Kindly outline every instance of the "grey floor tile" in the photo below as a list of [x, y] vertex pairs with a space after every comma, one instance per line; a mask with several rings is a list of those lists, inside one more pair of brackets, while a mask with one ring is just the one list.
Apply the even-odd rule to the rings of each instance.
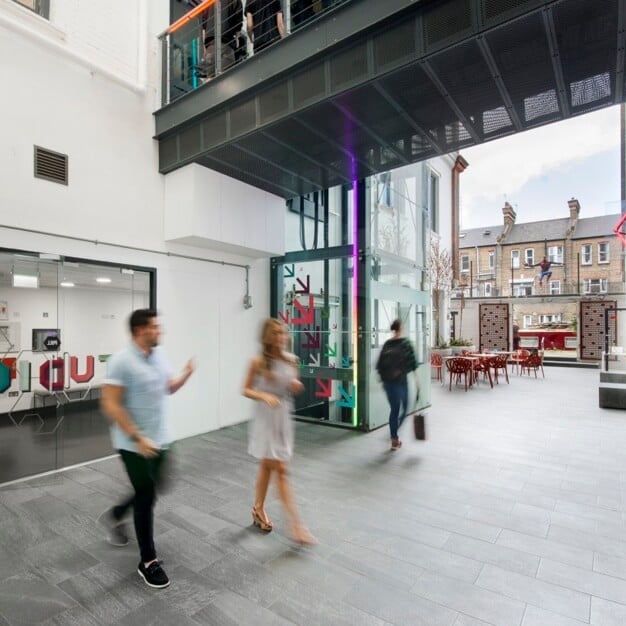
[[626, 605], [594, 597], [591, 604], [591, 624], [594, 626], [623, 626], [626, 622]]
[[539, 579], [510, 572], [500, 568], [488, 565], [482, 571], [476, 583], [477, 586], [487, 589], [514, 599], [528, 603], [558, 614], [580, 620], [586, 620], [589, 614], [591, 595]]
[[380, 581], [399, 589], [410, 590], [423, 572], [423, 569], [401, 559], [394, 558], [363, 546], [345, 542], [328, 557], [328, 561], [367, 580], [374, 581]]
[[593, 570], [598, 573], [626, 580], [626, 559], [600, 553], [596, 553], [594, 556]]
[[456, 611], [406, 591], [402, 591], [392, 585], [364, 580], [358, 585], [346, 596], [345, 601], [353, 606], [382, 620], [400, 626], [450, 626], [454, 624], [458, 615]]
[[455, 622], [454, 621], [454, 626], [493, 626], [487, 622], [465, 615], [459, 614]]
[[549, 581], [568, 588], [573, 589], [602, 598], [618, 602], [626, 602], [626, 580], [571, 566], [542, 558], [537, 575], [538, 579]]
[[10, 623], [28, 623], [35, 624], [57, 615], [74, 606], [76, 602], [60, 589], [48, 583], [43, 579], [32, 573], [26, 573], [10, 577], [0, 582], [0, 613]]
[[197, 626], [198, 622], [177, 609], [167, 598], [167, 589], [163, 590], [152, 590], [152, 595], [156, 597], [140, 607], [128, 612], [125, 617], [119, 621], [119, 626], [153, 626]]
[[26, 549], [22, 554], [27, 563], [51, 584], [56, 584], [100, 563], [97, 559], [82, 550], [65, 538], [53, 538]]
[[[352, 600], [363, 599], [360, 583], [358, 587], [359, 591], [356, 599], [351, 592], [346, 596], [345, 601], [338, 600], [316, 590], [314, 591], [307, 585], [298, 584], [293, 590], [285, 594], [270, 607], [272, 611], [289, 621], [302, 626], [316, 626], [320, 624], [332, 624], [338, 626], [362, 625], [367, 626], [383, 626], [385, 621], [371, 611], [361, 607], [359, 603]], [[394, 593], [394, 599], [402, 598], [404, 592]], [[436, 626], [441, 623], [433, 621], [431, 625]], [[380, 585], [375, 585], [374, 589], [381, 590]], [[387, 619], [386, 621], [396, 624], [393, 620]], [[413, 621], [414, 625], [422, 622]]]
[[476, 586], [426, 571], [413, 588], [413, 593], [466, 615], [486, 622], [495, 626], [515, 626], [520, 625], [525, 607], [524, 603]]
[[[264, 566], [237, 554], [230, 554], [218, 560], [199, 573], [209, 580], [216, 589], [228, 589], [262, 606], [267, 607], [277, 600], [281, 595], [291, 587], [295, 585], [295, 581], [289, 576], [283, 576], [274, 569]], [[298, 558], [306, 558], [305, 555]]]
[[41, 626], [103, 626], [104, 622], [98, 620], [92, 615], [82, 606], [75, 606], [41, 623]]
[[371, 548], [394, 558], [408, 562], [429, 571], [436, 572], [448, 577], [469, 582], [474, 582], [478, 576], [483, 564], [477, 561], [439, 549], [433, 548], [417, 542], [410, 541], [395, 537], [389, 537], [372, 543]]
[[614, 555], [620, 558], [626, 558], [626, 543], [607, 537], [552, 525], [547, 536], [549, 540], [588, 550]]
[[522, 623], [522, 626], [582, 626], [582, 624], [588, 624], [587, 620], [582, 621], [569, 618], [528, 604]]
[[475, 560], [484, 563], [495, 565], [507, 570], [528, 576], [535, 576], [539, 563], [539, 557], [532, 555], [527, 552], [506, 547], [501, 545], [453, 534], [443, 547], [443, 549]]
[[550, 559], [579, 567], [591, 569], [594, 555], [593, 550], [580, 548], [551, 539], [545, 539], [505, 529], [498, 538], [496, 544], [501, 545], [525, 552], [540, 557], [545, 557]]
[[267, 609], [232, 591], [226, 590], [218, 594], [213, 601], [193, 616], [194, 620], [199, 624], [210, 626], [239, 626], [243, 624], [253, 624], [257, 626], [289, 626], [297, 623], [282, 617], [274, 611]]

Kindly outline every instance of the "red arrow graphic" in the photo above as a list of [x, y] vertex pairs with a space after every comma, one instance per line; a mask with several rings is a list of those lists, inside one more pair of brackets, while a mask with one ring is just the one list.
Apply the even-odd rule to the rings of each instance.
[[302, 348], [319, 349], [321, 344], [320, 327], [317, 325], [315, 333], [311, 333], [307, 331], [304, 332], [304, 334], [307, 338], [308, 342], [302, 344]]
[[294, 304], [295, 308], [300, 312], [301, 317], [297, 318], [296, 317], [292, 318], [292, 324], [297, 325], [308, 325], [313, 324], [314, 320], [314, 299], [312, 295], [309, 296], [308, 308], [305, 308], [298, 300], [294, 300]]
[[332, 379], [328, 379], [325, 381], [321, 379], [317, 378], [316, 383], [321, 391], [316, 391], [315, 396], [318, 397], [327, 398], [331, 396], [332, 392]]
[[288, 310], [284, 315], [282, 312], [278, 311], [277, 315], [285, 324], [289, 325], [289, 322], [290, 314]]
[[310, 275], [306, 274], [306, 285], [300, 278], [296, 278], [297, 281], [301, 287], [301, 289], [297, 289], [294, 291], [298, 294], [309, 294], [310, 292]]

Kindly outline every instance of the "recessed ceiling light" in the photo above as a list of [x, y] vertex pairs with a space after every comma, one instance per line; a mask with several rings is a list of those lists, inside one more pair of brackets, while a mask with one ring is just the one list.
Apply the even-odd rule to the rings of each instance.
[[98, 277], [97, 279], [96, 277], [96, 282], [101, 283], [111, 283], [111, 279], [107, 277]]
[[74, 287], [75, 285], [75, 283], [68, 281], [62, 281], [60, 284], [61, 287]]
[[36, 275], [29, 275], [13, 273], [13, 287], [28, 288], [38, 288], [39, 284], [39, 277]]

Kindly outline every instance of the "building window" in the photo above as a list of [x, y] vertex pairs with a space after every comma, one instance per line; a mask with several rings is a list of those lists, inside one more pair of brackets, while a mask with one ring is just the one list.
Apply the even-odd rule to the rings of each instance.
[[489, 297], [492, 295], [492, 287], [491, 283], [485, 283], [484, 286], [484, 296]]
[[550, 281], [550, 294], [553, 295], [559, 295], [561, 292], [560, 285], [560, 281], [558, 280], [553, 280], [555, 281]]
[[532, 248], [527, 248], [529, 249], [525, 249], [525, 253], [524, 259], [525, 257], [525, 265], [534, 265], [534, 249]]
[[461, 255], [461, 264], [460, 269], [461, 273], [469, 273], [470, 269], [470, 264], [469, 255]]
[[548, 261], [555, 263], [563, 263], [563, 246], [548, 246]]
[[609, 246], [608, 242], [602, 242], [598, 244], [598, 263], [609, 263], [610, 259], [609, 250]]
[[49, 14], [50, 12], [49, 7], [50, 3], [49, 0], [13, 0], [23, 6], [29, 9], [44, 18], [49, 20]]
[[530, 328], [533, 326], [532, 319], [532, 315], [523, 315], [523, 328], [528, 329], [526, 328]]
[[429, 174], [428, 199], [428, 208], [430, 216], [431, 229], [438, 234], [439, 230], [439, 177], [431, 171]]
[[532, 291], [534, 282], [533, 278], [528, 280], [517, 280], [513, 282], [512, 289], [512, 295], [517, 297], [520, 296], [527, 296], [532, 295]]
[[607, 279], [583, 279], [583, 292], [586, 294], [603, 293], [607, 293], [607, 285], [608, 287]]
[[495, 252], [493, 251], [489, 251], [488, 256], [488, 266], [489, 270], [493, 270], [495, 266]]
[[581, 246], [581, 265], [592, 265], [592, 244], [585, 244]]
[[539, 316], [539, 320], [540, 324], [546, 324], [557, 323], [561, 322], [561, 313], [557, 314], [543, 314]]
[[519, 269], [520, 265], [520, 251], [518, 250], [512, 250], [511, 253], [511, 267], [515, 269]]

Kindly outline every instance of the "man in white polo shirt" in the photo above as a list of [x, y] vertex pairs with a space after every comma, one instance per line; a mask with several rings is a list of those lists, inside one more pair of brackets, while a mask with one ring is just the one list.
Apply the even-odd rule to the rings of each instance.
[[134, 510], [134, 523], [141, 556], [138, 572], [150, 587], [163, 588], [169, 586], [169, 580], [157, 559], [153, 538], [153, 509], [156, 498], [156, 492], [162, 477], [168, 447], [171, 441], [165, 415], [165, 396], [175, 392], [183, 386], [194, 371], [193, 360], [188, 361], [181, 376], [173, 377], [162, 348], [158, 346], [160, 329], [156, 311], [148, 309], [134, 310], [130, 317], [132, 344], [109, 359], [107, 377], [102, 391], [101, 410], [112, 421], [111, 432], [113, 446], [119, 452], [135, 492], [131, 498], [107, 511], [100, 518], [100, 522], [106, 526], [110, 543], [120, 546], [128, 544], [128, 539], [123, 520], [131, 506]]

